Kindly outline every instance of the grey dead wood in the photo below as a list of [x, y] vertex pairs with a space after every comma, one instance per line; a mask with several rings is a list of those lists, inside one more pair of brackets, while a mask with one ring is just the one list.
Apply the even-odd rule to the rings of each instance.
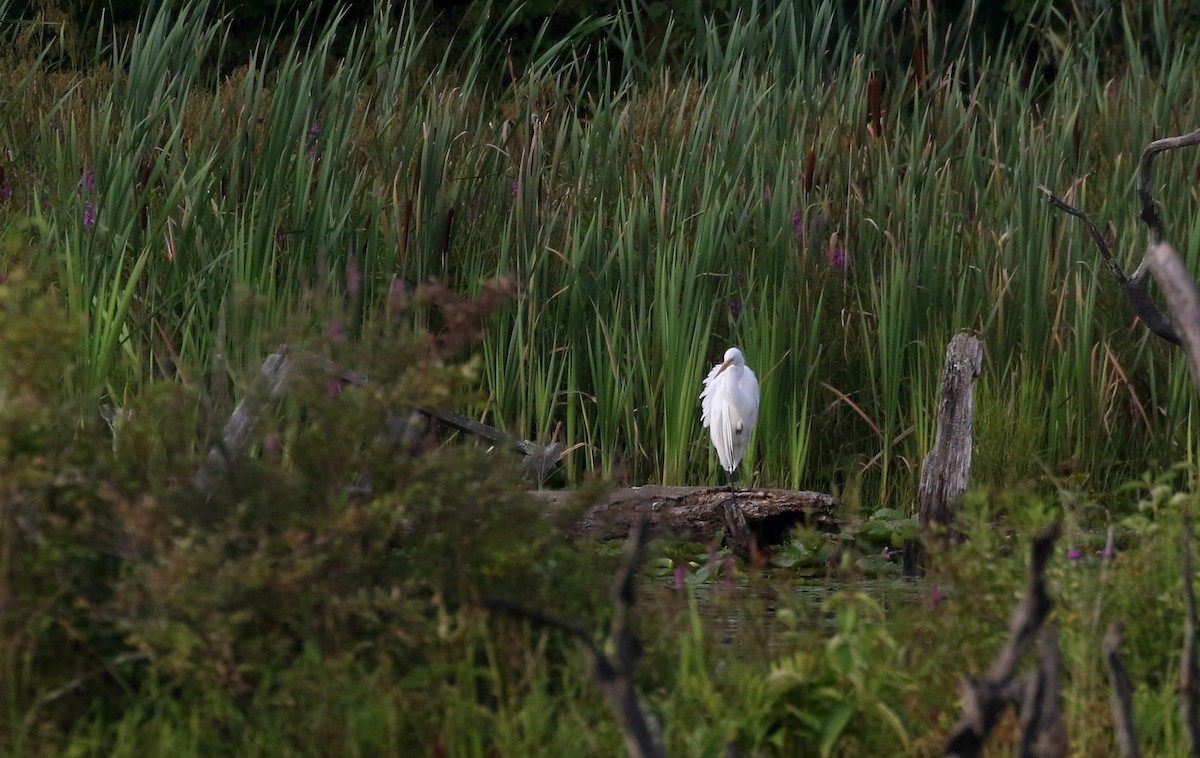
[[1163, 243], [1156, 245], [1146, 253], [1146, 264], [1162, 290], [1178, 332], [1178, 342], [1183, 348], [1188, 359], [1193, 381], [1200, 389], [1200, 296], [1190, 273], [1170, 244]]
[[1053, 605], [1045, 586], [1045, 569], [1061, 531], [1061, 524], [1056, 523], [1033, 538], [1029, 571], [1029, 584], [1026, 594], [1014, 609], [1009, 621], [1009, 637], [983, 679], [966, 679], [961, 686], [962, 715], [948, 736], [945, 748], [945, 755], [967, 758], [980, 755], [988, 736], [1011, 702], [1024, 698], [1030, 687], [1028, 678], [1017, 679], [1016, 674], [1017, 666], [1035, 641]]
[[232, 463], [242, 458], [250, 448], [263, 419], [273, 405], [289, 392], [296, 382], [304, 378], [320, 377], [340, 380], [352, 385], [366, 383], [365, 375], [345, 370], [321, 356], [301, 351], [292, 351], [285, 347], [267, 357], [260, 368], [259, 374], [246, 397], [239, 401], [226, 423], [220, 440], [211, 450], [193, 479], [194, 486], [203, 493], [212, 493], [229, 481], [228, 475]]
[[591, 676], [622, 727], [627, 751], [631, 758], [661, 758], [665, 755], [637, 692], [635, 684], [635, 669], [642, 653], [642, 645], [630, 626], [630, 614], [636, 598], [635, 582], [648, 536], [640, 522], [630, 530], [626, 545], [624, 562], [612, 582], [610, 597], [613, 614], [608, 636], [611, 656], [593, 638], [591, 631], [584, 625], [552, 616], [503, 599], [489, 598], [484, 601], [487, 608], [523, 619], [536, 625], [557, 629], [576, 639], [588, 660]]
[[[324, 357], [305, 351], [293, 350], [285, 346], [265, 359], [248, 393], [235, 407], [224, 427], [221, 439], [211, 450], [192, 481], [200, 492], [211, 494], [228, 482], [231, 464], [245, 456], [251, 447], [262, 421], [274, 405], [299, 383], [306, 381], [337, 382], [349, 386], [363, 386], [370, 382], [365, 374], [347, 369]], [[414, 419], [427, 418], [447, 427], [484, 439], [492, 444], [522, 454], [526, 473], [540, 485], [561, 459], [562, 447], [556, 443], [547, 446], [514, 437], [492, 427], [451, 412], [435, 409], [397, 409], [388, 421], [394, 438], [402, 439], [416, 427]]]
[[1120, 758], [1140, 758], [1141, 753], [1137, 741], [1132, 702], [1133, 694], [1133, 685], [1124, 667], [1121, 656], [1121, 648], [1123, 637], [1123, 629], [1121, 624], [1114, 622], [1109, 625], [1102, 643], [1102, 649], [1112, 689], [1110, 700], [1111, 711], [1114, 728], [1114, 737]]
[[[1115, 278], [1139, 319], [1157, 336], [1173, 344], [1180, 345], [1180, 336], [1170, 317], [1161, 310], [1150, 297], [1147, 288], [1149, 281], [1149, 262], [1146, 254], [1131, 275], [1126, 275], [1093, 221], [1085, 212], [1066, 202], [1043, 184], [1038, 187], [1044, 193], [1052, 206], [1082, 220], [1093, 243], [1110, 273]], [[1165, 227], [1153, 191], [1153, 164], [1158, 155], [1167, 151], [1200, 144], [1200, 128], [1190, 133], [1153, 141], [1144, 148], [1139, 160], [1135, 178], [1135, 187], [1140, 203], [1140, 218], [1147, 226], [1147, 253], [1165, 241]]]
[[[1160, 243], [1149, 250], [1146, 257], [1146, 265], [1162, 289], [1188, 360], [1194, 384], [1200, 391], [1200, 294], [1190, 274], [1170, 244]], [[1185, 515], [1181, 528], [1181, 550], [1185, 607], [1184, 635], [1178, 685], [1180, 718], [1192, 744], [1192, 755], [1200, 757], [1200, 662], [1197, 657], [1197, 614], [1192, 571], [1192, 535], [1190, 518]]]
[[[834, 498], [824, 493], [770, 489], [739, 490], [733, 503], [728, 489], [721, 487], [652, 486], [615, 489], [590, 502], [580, 514], [572, 515], [567, 531], [571, 537], [599, 540], [624, 539], [635, 524], [644, 523], [648, 538], [678, 538], [707, 543], [722, 531], [728, 537], [731, 530], [742, 530], [740, 538], [748, 550], [782, 542], [790, 529], [803, 524], [829, 533], [841, 530]], [[564, 491], [539, 491], [532, 494], [542, 500], [551, 514], [571, 510], [578, 494]]]
[[[923, 461], [919, 486], [920, 520], [924, 539], [929, 540], [937, 529], [944, 529], [952, 537], [957, 504], [969, 484], [973, 439], [974, 384], [981, 371], [983, 358], [983, 344], [979, 338], [967, 332], [959, 332], [948, 342], [939, 391], [938, 410], [934, 447]], [[927, 569], [927, 554], [922, 543], [910, 541], [905, 544], [905, 567], [909, 574]]]

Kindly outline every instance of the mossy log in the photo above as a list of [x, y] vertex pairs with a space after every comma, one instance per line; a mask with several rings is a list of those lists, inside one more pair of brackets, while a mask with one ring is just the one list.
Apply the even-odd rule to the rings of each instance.
[[[727, 488], [649, 485], [611, 490], [586, 504], [582, 513], [569, 522], [566, 530], [572, 537], [602, 540], [624, 539], [633, 525], [643, 517], [649, 538], [677, 538], [706, 543], [723, 531], [732, 549], [744, 558], [753, 558], [755, 551], [785, 540], [789, 530], [801, 524], [832, 532], [840, 531], [840, 521], [834, 514], [836, 502], [830, 495], [814, 492], [771, 489], [749, 489], [731, 492]], [[534, 494], [544, 500], [552, 511], [569, 511], [572, 505], [589, 495], [562, 491], [539, 491]]]

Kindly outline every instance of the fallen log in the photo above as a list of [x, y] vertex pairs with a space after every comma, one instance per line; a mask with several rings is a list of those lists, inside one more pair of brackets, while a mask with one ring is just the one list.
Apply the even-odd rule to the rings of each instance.
[[[613, 490], [587, 506], [583, 513], [573, 520], [567, 531], [572, 537], [601, 540], [624, 539], [639, 519], [644, 519], [648, 538], [680, 538], [705, 543], [723, 531], [729, 536], [726, 512], [736, 507], [744, 516], [747, 534], [747, 552], [784, 541], [789, 530], [801, 524], [830, 532], [840, 531], [840, 521], [834, 514], [836, 502], [830, 495], [813, 492], [770, 489], [749, 489], [731, 493], [727, 488], [647, 485]], [[562, 491], [539, 491], [530, 493], [546, 502], [549, 511], [566, 511], [583, 495]], [[731, 539], [731, 547], [738, 548]]]

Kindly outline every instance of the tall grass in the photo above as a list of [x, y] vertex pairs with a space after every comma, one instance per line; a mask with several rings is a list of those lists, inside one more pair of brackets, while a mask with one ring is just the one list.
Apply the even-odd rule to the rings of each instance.
[[[897, 3], [862, 1], [856, 15], [827, 0], [751, 6], [729, 20], [676, 19], [697, 29], [689, 44], [643, 58], [646, 20], [636, 6], [581, 25], [559, 40], [541, 39], [509, 79], [502, 12], [448, 46], [433, 45], [425, 16], [412, 6], [349, 30], [336, 18], [309, 37], [267, 40], [244, 61], [223, 52], [229, 29], [202, 4], [162, 5], [127, 39], [104, 28], [82, 72], [60, 73], [48, 52], [9, 28], [0, 124], [11, 196], [0, 208], [6, 226], [32, 215], [43, 222], [60, 288], [72, 310], [89, 318], [82, 390], [121, 396], [147, 378], [167, 373], [189, 381], [246, 375], [281, 338], [300, 303], [315, 293], [344, 311], [350, 328], [393, 290], [436, 276], [467, 292], [483, 277], [514, 271], [522, 281], [524, 299], [495, 320], [482, 349], [484, 403], [474, 411], [516, 434], [579, 445], [566, 462], [569, 477], [619, 473], [633, 481], [715, 482], [716, 469], [698, 421], [699, 379], [727, 346], [741, 344], [763, 383], [761, 422], [745, 467], [754, 483], [822, 489], [846, 477], [862, 480], [868, 499], [909, 501], [920, 458], [932, 443], [936, 385], [945, 339], [958, 329], [976, 329], [986, 343], [987, 412], [1005, 413], [1008, 391], [1034, 402], [1044, 422], [1013, 470], [1058, 463], [1112, 482], [1144, 467], [1148, 454], [1168, 461], [1192, 450], [1193, 405], [1181, 361], [1137, 325], [1076, 224], [1046, 207], [1035, 187], [1044, 182], [1110, 222], [1119, 258], [1134, 264], [1142, 246], [1130, 176], [1146, 141], [1200, 123], [1197, 48], [1166, 44], [1147, 54], [1133, 25], [1170, 26], [1160, 3], [1149, 18], [1131, 2], [1109, 4], [1065, 46], [1045, 45], [1057, 71], [1029, 66], [1022, 55], [1037, 34], [982, 42], [962, 16], [944, 37], [929, 16], [913, 20]], [[1172, 237], [1194, 265], [1200, 252], [1200, 226], [1186, 188], [1200, 166], [1200, 152], [1163, 159], [1160, 197]], [[867, 92], [881, 86], [880, 113], [870, 113]], [[912, 64], [914, 44], [924, 50], [922, 81]]]

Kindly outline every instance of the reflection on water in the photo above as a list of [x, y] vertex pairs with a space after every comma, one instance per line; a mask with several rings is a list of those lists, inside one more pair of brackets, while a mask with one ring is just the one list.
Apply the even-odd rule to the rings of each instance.
[[744, 651], [752, 644], [769, 658], [779, 652], [779, 646], [798, 632], [828, 634], [833, 626], [834, 616], [826, 607], [826, 601], [836, 593], [851, 592], [864, 593], [876, 602], [888, 616], [896, 612], [929, 607], [933, 595], [940, 591], [925, 580], [899, 577], [844, 579], [797, 578], [794, 572], [776, 568], [770, 571], [741, 572], [732, 583], [721, 578], [701, 583], [688, 582], [683, 589], [677, 589], [672, 576], [656, 577], [641, 586], [637, 613], [662, 635], [686, 634], [690, 631], [689, 596], [694, 596], [696, 613], [702, 623], [707, 641], [718, 646], [736, 645]]

